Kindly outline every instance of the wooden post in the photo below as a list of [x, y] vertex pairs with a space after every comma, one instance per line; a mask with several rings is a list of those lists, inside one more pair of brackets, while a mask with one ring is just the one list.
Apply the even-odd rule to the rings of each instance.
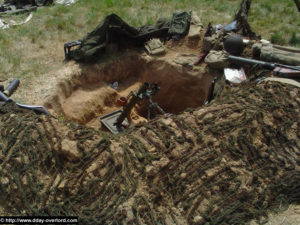
[[299, 12], [300, 12], [300, 1], [298, 0], [294, 0], [295, 3]]
[[238, 12], [235, 16], [235, 21], [236, 19], [237, 23], [238, 30], [241, 30], [243, 35], [246, 36], [247, 36], [252, 39], [260, 39], [259, 36], [257, 36], [255, 32], [252, 31], [250, 26], [248, 22], [248, 16], [250, 9], [251, 4], [251, 0], [243, 0], [241, 3], [240, 8]]

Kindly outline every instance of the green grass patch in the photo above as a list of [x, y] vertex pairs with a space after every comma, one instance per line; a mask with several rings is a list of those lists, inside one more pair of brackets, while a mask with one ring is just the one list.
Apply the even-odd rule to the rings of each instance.
[[271, 42], [274, 44], [284, 44], [284, 42], [283, 33], [281, 32], [276, 32], [272, 34], [271, 38]]
[[[105, 16], [112, 13], [117, 14], [132, 26], [141, 26], [147, 24], [153, 24], [161, 17], [172, 17], [172, 13], [176, 10], [180, 10], [195, 11], [200, 17], [205, 27], [210, 21], [213, 24], [226, 24], [231, 22], [240, 5], [241, 0], [140, 0], [81, 0], [69, 6], [66, 6], [57, 4], [50, 7], [39, 8], [36, 12], [33, 13], [33, 18], [27, 24], [0, 31], [0, 54], [2, 58], [0, 61], [0, 77], [3, 78], [9, 77], [16, 73], [23, 74], [23, 69], [32, 74], [46, 73], [62, 64], [63, 58], [63, 44], [66, 42], [81, 39], [89, 32], [99, 25]], [[250, 24], [255, 32], [261, 35], [264, 39], [268, 39], [275, 43], [300, 47], [298, 32], [300, 24], [299, 15], [296, 7], [292, 1], [272, 0], [262, 0], [260, 1], [252, 1], [251, 9], [249, 19]], [[9, 15], [3, 19], [13, 19], [17, 21], [24, 19], [28, 15]], [[32, 60], [39, 60], [38, 65], [34, 64]], [[48, 65], [50, 60], [53, 65]]]
[[300, 36], [297, 36], [296, 32], [293, 32], [289, 41], [289, 44], [294, 45], [299, 45], [300, 43]]

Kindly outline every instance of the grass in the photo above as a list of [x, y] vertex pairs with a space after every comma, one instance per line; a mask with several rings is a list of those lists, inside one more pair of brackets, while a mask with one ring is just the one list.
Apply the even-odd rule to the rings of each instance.
[[[79, 0], [70, 6], [58, 5], [40, 8], [33, 14], [32, 20], [23, 25], [0, 31], [0, 78], [17, 77], [23, 79], [34, 78], [35, 76], [44, 75], [55, 69], [63, 66], [63, 43], [80, 39], [95, 28], [103, 19], [107, 15], [111, 13], [116, 13], [133, 26], [140, 26], [146, 24], [153, 24], [159, 17], [171, 17], [174, 10], [193, 10], [199, 15], [205, 27], [210, 21], [213, 24], [226, 24], [232, 21], [234, 15], [238, 10], [241, 0], [131, 0]], [[254, 31], [275, 43], [295, 46], [300, 47], [299, 38], [299, 29], [300, 25], [299, 14], [293, 0], [256, 0], [252, 2], [249, 21]], [[24, 14], [3, 18], [10, 19], [20, 20], [24, 18]]]
[[300, 37], [298, 36], [297, 38], [296, 32], [292, 32], [291, 39], [290, 37], [289, 44], [292, 45], [299, 45], [300, 43]]

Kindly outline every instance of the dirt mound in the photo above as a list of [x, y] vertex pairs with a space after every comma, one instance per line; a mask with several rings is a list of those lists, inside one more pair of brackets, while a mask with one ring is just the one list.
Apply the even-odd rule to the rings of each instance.
[[[121, 97], [126, 97], [132, 91], [137, 91], [141, 85], [145, 82], [152, 84], [157, 83], [160, 87], [159, 92], [153, 97], [153, 101], [158, 103], [167, 113], [177, 114], [188, 108], [193, 108], [201, 106], [206, 100], [213, 77], [200, 67], [193, 67], [192, 63], [197, 59], [197, 55], [185, 54], [179, 54], [169, 53], [163, 57], [151, 57], [131, 52], [112, 60], [108, 63], [97, 65], [90, 65], [82, 66], [81, 71], [70, 79], [66, 81], [60, 81], [58, 93], [47, 100], [46, 105], [49, 109], [54, 109], [55, 113], [64, 115], [68, 119], [73, 120], [94, 128], [100, 128], [99, 117], [122, 108], [117, 104], [117, 100]], [[136, 124], [141, 121], [145, 121], [147, 116], [147, 103], [143, 102], [133, 110], [131, 117], [132, 123]], [[115, 82], [118, 82], [118, 87], [115, 91], [110, 85]]]
[[265, 215], [267, 209], [283, 201], [299, 201], [300, 172], [299, 167], [300, 144], [299, 139], [299, 91], [296, 87], [274, 83], [264, 83], [257, 86], [246, 84], [233, 90], [205, 107], [195, 109], [167, 118], [160, 117], [148, 123], [144, 123], [120, 135], [112, 135], [82, 126], [75, 123], [64, 123], [46, 116], [38, 116], [8, 105], [1, 108], [1, 143], [0, 148], [1, 194], [1, 204], [9, 215], [72, 215], [79, 216], [80, 224], [243, 224], [250, 219]]

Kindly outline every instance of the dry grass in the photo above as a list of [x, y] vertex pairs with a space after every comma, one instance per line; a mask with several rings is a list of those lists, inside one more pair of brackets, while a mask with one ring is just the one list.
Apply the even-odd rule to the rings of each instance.
[[[239, 7], [240, 0], [163, 0], [157, 1], [149, 0], [82, 0], [70, 6], [55, 5], [51, 7], [39, 8], [33, 15], [33, 19], [27, 24], [5, 30], [0, 30], [0, 78], [17, 77], [27, 81], [37, 76], [41, 76], [63, 66], [63, 43], [79, 39], [92, 30], [100, 23], [105, 16], [111, 13], [115, 13], [119, 15], [131, 25], [136, 26], [153, 23], [160, 17], [171, 17], [173, 11], [178, 10], [195, 10], [201, 18], [205, 27], [210, 21], [214, 24], [220, 23], [225, 24], [232, 21], [233, 16]], [[300, 46], [298, 32], [300, 24], [297, 9], [292, 0], [285, 1], [279, 0], [263, 0], [259, 1], [253, 1], [250, 18], [250, 22], [256, 32], [264, 38], [269, 39], [276, 43], [283, 44], [292, 44], [296, 46]], [[13, 19], [22, 19], [24, 15], [14, 16]]]

